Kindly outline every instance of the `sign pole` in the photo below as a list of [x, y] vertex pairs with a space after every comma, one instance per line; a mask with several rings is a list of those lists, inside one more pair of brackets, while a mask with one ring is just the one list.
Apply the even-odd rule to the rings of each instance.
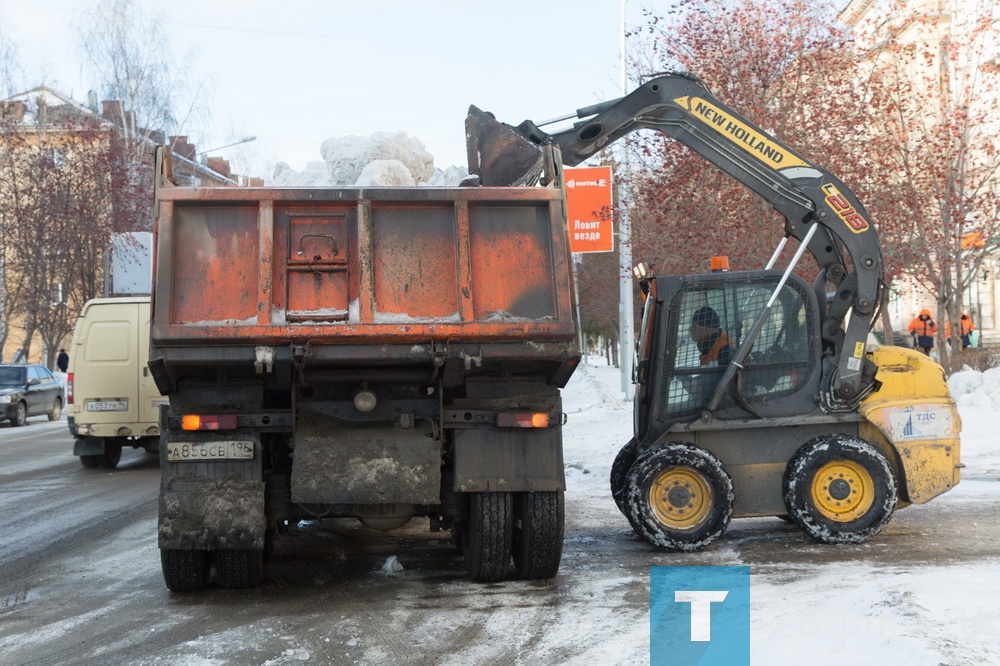
[[[632, 260], [631, 227], [627, 203], [625, 183], [627, 176], [623, 173], [618, 179], [618, 185], [620, 289], [619, 327], [620, 341], [619, 359], [621, 372], [621, 386], [626, 400], [632, 400], [634, 396], [634, 387], [631, 380], [632, 351], [634, 346], [632, 325], [633, 319], [632, 283], [631, 268]], [[626, 53], [626, 29], [625, 6], [628, 0], [621, 0], [621, 84], [623, 97], [627, 94]], [[629, 168], [629, 155], [626, 141], [622, 148], [624, 156], [623, 168], [626, 174]]]

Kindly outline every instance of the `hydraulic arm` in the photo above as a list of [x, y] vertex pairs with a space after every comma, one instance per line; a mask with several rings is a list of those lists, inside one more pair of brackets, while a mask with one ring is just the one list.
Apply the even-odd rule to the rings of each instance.
[[873, 222], [850, 189], [830, 173], [804, 158], [713, 97], [701, 80], [686, 74], [671, 74], [653, 78], [622, 98], [579, 109], [575, 114], [539, 124], [545, 124], [574, 117], [583, 119], [569, 129], [548, 134], [531, 120], [514, 127], [497, 122], [491, 115], [470, 106], [467, 129], [470, 172], [479, 175], [483, 185], [532, 185], [542, 173], [542, 147], [551, 146], [560, 149], [565, 165], [575, 166], [634, 130], [652, 129], [678, 140], [766, 200], [785, 220], [785, 234], [804, 243], [821, 268], [817, 283], [821, 296], [823, 346], [834, 360], [827, 377], [825, 402], [832, 410], [854, 406], [874, 384], [874, 369], [865, 357], [865, 342], [882, 304], [884, 285], [882, 252]]

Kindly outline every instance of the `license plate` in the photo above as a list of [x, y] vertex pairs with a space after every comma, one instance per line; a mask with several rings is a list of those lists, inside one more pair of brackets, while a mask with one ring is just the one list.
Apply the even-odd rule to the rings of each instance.
[[90, 401], [86, 403], [86, 411], [91, 412], [105, 412], [128, 411], [128, 400], [102, 400], [100, 401]]
[[253, 459], [254, 451], [253, 441], [231, 440], [227, 441], [195, 442], [167, 442], [167, 462], [184, 461], [239, 460], [246, 460]]

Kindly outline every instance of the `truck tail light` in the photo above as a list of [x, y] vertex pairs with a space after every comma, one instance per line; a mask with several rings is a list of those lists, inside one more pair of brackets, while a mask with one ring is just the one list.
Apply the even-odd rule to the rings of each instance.
[[497, 416], [497, 426], [511, 428], [547, 428], [549, 424], [549, 415], [545, 413], [521, 412], [516, 412], [512, 413], [499, 413]]
[[67, 378], [67, 393], [66, 397], [67, 405], [71, 405], [74, 404], [73, 395], [73, 391], [74, 373], [68, 373]]
[[209, 430], [230, 430], [237, 428], [237, 419], [236, 415], [210, 415], [184, 414], [181, 419], [181, 429], [186, 431]]

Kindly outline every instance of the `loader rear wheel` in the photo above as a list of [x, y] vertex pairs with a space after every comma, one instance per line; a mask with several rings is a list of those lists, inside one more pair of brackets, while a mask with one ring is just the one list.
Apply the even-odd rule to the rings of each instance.
[[496, 582], [504, 579], [508, 574], [512, 555], [513, 517], [513, 501], [511, 493], [503, 492], [478, 492], [469, 494], [468, 518], [462, 532], [463, 537], [462, 548], [468, 573], [472, 580], [478, 582]]
[[562, 490], [550, 492], [532, 492], [518, 493], [515, 497], [515, 507], [516, 521], [513, 533], [513, 559], [518, 578], [528, 580], [546, 579], [554, 577], [557, 573], [561, 559], [564, 531], [564, 499]]
[[214, 552], [216, 571], [219, 583], [222, 587], [230, 589], [244, 589], [255, 588], [259, 586], [263, 577], [264, 549], [250, 549], [248, 550], [218, 550]]
[[703, 448], [683, 443], [669, 443], [645, 452], [637, 458], [627, 476], [625, 498], [633, 525], [644, 539], [656, 546], [669, 551], [693, 551], [704, 547], [724, 533], [732, 517], [735, 499], [732, 479], [719, 459]]
[[203, 589], [207, 583], [210, 566], [209, 552], [201, 550], [187, 550], [161, 549], [161, 564], [164, 581], [168, 589], [175, 592], [190, 592]]
[[638, 534], [642, 534], [628, 509], [625, 494], [626, 483], [628, 474], [637, 457], [634, 440], [630, 440], [618, 453], [612, 465], [610, 475], [610, 484], [613, 499], [620, 512], [625, 516], [633, 530]]
[[631, 467], [635, 462], [637, 455], [635, 451], [635, 441], [631, 440], [629, 443], [622, 447], [616, 456], [612, 464], [610, 474], [610, 486], [613, 498], [618, 508], [623, 514], [627, 516], [626, 505], [624, 498], [624, 492], [628, 473]]
[[838, 544], [862, 542], [878, 533], [890, 520], [897, 501], [897, 483], [891, 464], [874, 446], [860, 438], [846, 435], [830, 435], [816, 438], [803, 445], [788, 463], [783, 479], [784, 499], [789, 517], [813, 538], [824, 543]]

